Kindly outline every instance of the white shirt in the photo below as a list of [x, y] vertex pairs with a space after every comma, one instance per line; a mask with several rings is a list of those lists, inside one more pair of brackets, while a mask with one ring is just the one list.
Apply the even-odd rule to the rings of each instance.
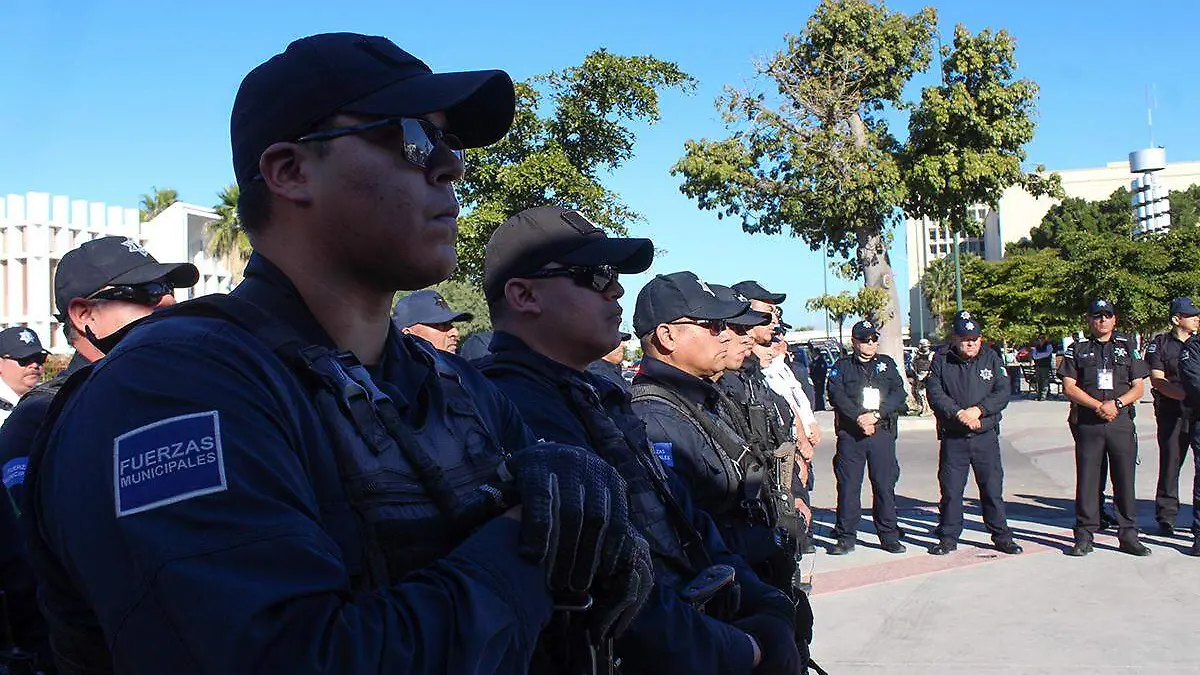
[[787, 401], [793, 412], [800, 420], [806, 435], [810, 434], [812, 429], [817, 423], [809, 401], [801, 385], [783, 357], [776, 357], [767, 365], [763, 367], [764, 375], [769, 387]]
[[[7, 383], [0, 379], [0, 398], [12, 406], [16, 405], [20, 398], [15, 392]], [[0, 410], [0, 424], [3, 424], [11, 413], [11, 408], [7, 410]]]

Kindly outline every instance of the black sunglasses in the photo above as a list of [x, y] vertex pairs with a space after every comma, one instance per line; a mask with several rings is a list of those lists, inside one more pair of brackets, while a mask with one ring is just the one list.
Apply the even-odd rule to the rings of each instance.
[[693, 325], [705, 328], [714, 335], [719, 334], [725, 330], [728, 324], [722, 319], [716, 319], [712, 320], [688, 321], [677, 321], [668, 323], [667, 325]]
[[16, 358], [6, 355], [3, 358], [16, 361], [21, 367], [27, 367], [32, 364], [43, 365], [47, 359], [47, 355], [44, 353], [38, 353], [32, 355], [20, 358]]
[[860, 339], [856, 338], [857, 341], [861, 343], [866, 343], [870, 344], [873, 343], [877, 343], [879, 340], [878, 336], [868, 337], [870, 338]]
[[170, 284], [158, 281], [129, 285], [120, 285], [102, 289], [88, 296], [86, 300], [114, 300], [152, 307], [158, 304], [164, 296], [173, 295], [174, 289]]
[[579, 286], [590, 289], [598, 293], [604, 293], [610, 290], [619, 278], [619, 273], [612, 265], [599, 265], [595, 266], [575, 266], [540, 270], [523, 276], [520, 278], [537, 279], [560, 277], [569, 277]]
[[416, 167], [427, 170], [431, 167], [431, 158], [439, 144], [443, 144], [461, 161], [465, 161], [465, 150], [461, 141], [456, 135], [446, 133], [428, 120], [418, 118], [390, 117], [383, 119], [360, 124], [317, 131], [303, 136], [295, 140], [296, 143], [303, 143], [330, 140], [349, 135], [354, 135], [391, 126], [399, 127], [402, 135], [402, 147], [405, 160]]

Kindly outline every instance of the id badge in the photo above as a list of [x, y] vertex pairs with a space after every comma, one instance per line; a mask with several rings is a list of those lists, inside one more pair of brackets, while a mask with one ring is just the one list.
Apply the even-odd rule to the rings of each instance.
[[1098, 387], [1100, 390], [1111, 391], [1114, 387], [1114, 371], [1111, 369], [1103, 368], [1098, 370]]
[[863, 390], [863, 408], [869, 411], [874, 411], [880, 409], [881, 397], [881, 393], [879, 389], [874, 387], [865, 387]]

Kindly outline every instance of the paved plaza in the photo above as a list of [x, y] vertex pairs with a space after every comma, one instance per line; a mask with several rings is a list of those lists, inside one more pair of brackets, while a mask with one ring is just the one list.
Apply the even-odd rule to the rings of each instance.
[[1154, 552], [1149, 558], [1119, 554], [1113, 530], [1097, 535], [1095, 552], [1081, 560], [1063, 555], [1073, 542], [1074, 457], [1065, 401], [1014, 400], [1006, 411], [1001, 432], [1009, 521], [1026, 553], [1012, 557], [996, 553], [982, 524], [973, 476], [967, 485], [966, 531], [957, 551], [941, 558], [927, 554], [937, 520], [937, 441], [931, 417], [902, 419], [898, 450], [901, 469], [897, 503], [908, 552], [894, 556], [880, 550], [870, 522], [870, 487], [863, 489], [864, 518], [856, 552], [839, 558], [826, 555], [835, 501], [831, 462], [834, 447], [831, 412], [818, 413], [826, 439], [817, 450], [815, 503], [819, 553], [804, 560], [813, 577], [813, 604], [817, 622], [813, 657], [832, 675], [867, 673], [906, 674], [961, 674], [1140, 673], [1153, 674], [1200, 673], [1196, 631], [1200, 625], [1200, 559], [1183, 555], [1190, 546], [1192, 463], [1190, 455], [1181, 476], [1180, 531], [1173, 537], [1155, 536], [1154, 501], [1158, 456], [1152, 405], [1147, 401], [1136, 405], [1140, 458], [1136, 481], [1142, 539]]

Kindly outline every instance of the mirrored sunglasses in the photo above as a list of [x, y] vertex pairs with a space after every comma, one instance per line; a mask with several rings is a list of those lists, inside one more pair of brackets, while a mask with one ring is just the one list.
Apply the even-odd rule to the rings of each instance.
[[85, 299], [92, 300], [114, 300], [152, 307], [157, 305], [165, 295], [173, 295], [174, 290], [172, 286], [164, 282], [157, 281], [140, 284], [114, 286], [102, 289], [90, 295]]
[[3, 358], [16, 361], [21, 367], [27, 367], [33, 364], [43, 365], [47, 359], [47, 354], [43, 353], [38, 353], [32, 355], [20, 358], [16, 358], [6, 355]]
[[332, 140], [343, 136], [354, 135], [388, 127], [397, 127], [401, 133], [403, 156], [407, 162], [418, 168], [428, 170], [432, 164], [432, 158], [440, 143], [444, 144], [449, 151], [461, 161], [465, 161], [465, 149], [458, 137], [444, 132], [426, 119], [402, 117], [391, 117], [366, 123], [317, 131], [296, 139], [295, 143], [303, 143]]
[[597, 266], [575, 266], [540, 270], [523, 276], [522, 278], [537, 279], [560, 277], [567, 277], [572, 279], [576, 285], [601, 293], [609, 291], [619, 278], [619, 273], [612, 265], [599, 265]]

